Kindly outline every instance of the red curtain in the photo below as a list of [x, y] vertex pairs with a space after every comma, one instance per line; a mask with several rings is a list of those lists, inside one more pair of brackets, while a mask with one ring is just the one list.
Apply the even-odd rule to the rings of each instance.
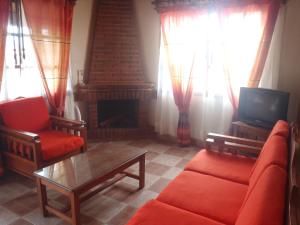
[[279, 0], [273, 0], [268, 3], [267, 11], [265, 12], [266, 14], [266, 19], [264, 31], [263, 35], [261, 39], [259, 48], [257, 52], [257, 56], [249, 79], [248, 86], [249, 87], [258, 87], [263, 71], [266, 60], [270, 46], [275, 26], [279, 11], [281, 5], [281, 1]]
[[31, 31], [31, 36], [38, 61], [46, 94], [53, 113], [59, 116], [63, 116], [65, 103], [67, 84], [67, 79], [69, 67], [70, 45], [73, 11], [75, 0], [22, 0], [24, 8], [26, 20]]
[[[9, 15], [9, 11], [10, 7], [9, 0], [1, 0], [0, 3], [0, 88], [1, 88], [3, 72], [4, 65], [5, 51], [6, 40], [7, 32], [7, 28]], [[4, 169], [1, 156], [0, 154], [0, 176], [2, 176], [4, 172]]]
[[[250, 4], [245, 6], [238, 6], [224, 9], [222, 12], [222, 17], [226, 17], [232, 13], [240, 12], [245, 15], [259, 12], [261, 15], [261, 23], [262, 33], [259, 42], [257, 46], [256, 56], [253, 61], [253, 65], [249, 75], [249, 78], [245, 86], [250, 87], [258, 87], [262, 74], [268, 53], [272, 37], [278, 14], [280, 8], [281, 2], [280, 0], [266, 0], [261, 3]], [[227, 59], [226, 58], [227, 64], [223, 67], [225, 67], [225, 72], [227, 84], [228, 95], [234, 109], [233, 120], [237, 119], [237, 113], [239, 97], [239, 88], [234, 83], [234, 79], [229, 71], [232, 69], [229, 67], [235, 67], [234, 63], [228, 63], [230, 60], [227, 53], [226, 55]], [[231, 51], [228, 48], [227, 51]], [[226, 40], [225, 43], [226, 46]]]
[[161, 15], [162, 31], [162, 36], [164, 44], [165, 54], [167, 59], [171, 80], [173, 92], [174, 100], [179, 112], [179, 117], [177, 129], [177, 138], [180, 145], [187, 145], [191, 143], [189, 116], [189, 109], [193, 87], [193, 71], [196, 52], [195, 51], [193, 36], [191, 35], [193, 27], [192, 25], [196, 20], [196, 19], [199, 14], [198, 12], [169, 12]]
[[0, 3], [0, 89], [1, 87], [3, 72], [4, 65], [5, 51], [6, 39], [7, 33], [7, 29], [9, 13], [10, 5], [9, 0], [1, 0]]

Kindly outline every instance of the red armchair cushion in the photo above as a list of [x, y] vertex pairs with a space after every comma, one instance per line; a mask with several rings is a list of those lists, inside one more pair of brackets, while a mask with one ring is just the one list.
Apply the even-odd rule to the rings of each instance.
[[25, 98], [19, 99], [12, 101], [6, 102], [0, 105], [0, 111], [3, 121], [4, 125], [10, 128], [20, 130], [31, 132], [37, 132], [47, 128], [50, 126], [50, 121], [49, 116], [48, 109], [43, 97], [34, 97], [32, 98]]
[[158, 196], [157, 200], [165, 203], [212, 219], [227, 224], [234, 224], [235, 221], [238, 215], [239, 210], [242, 205], [248, 186], [238, 183], [195, 172], [189, 171], [184, 171], [168, 185], [166, 189]]
[[190, 212], [168, 205], [156, 200], [152, 200], [147, 203], [140, 209], [136, 213], [132, 219], [126, 225], [224, 225], [218, 222], [217, 222], [205, 217]]
[[285, 196], [286, 176], [287, 178], [286, 171], [282, 168], [275, 165], [271, 165], [265, 170], [259, 179], [254, 188], [248, 199], [246, 200], [241, 209], [235, 225], [280, 225], [284, 224], [284, 216]]
[[186, 165], [185, 170], [193, 171], [198, 172], [233, 181], [245, 184], [249, 184], [249, 179], [252, 168], [255, 162], [255, 159], [223, 153], [220, 153], [206, 150], [202, 150]]
[[62, 156], [79, 149], [80, 147], [84, 145], [84, 141], [82, 137], [76, 136], [71, 135], [63, 132], [57, 131], [42, 131], [44, 132], [39, 132], [38, 135], [40, 136], [42, 151], [43, 160], [47, 161]]

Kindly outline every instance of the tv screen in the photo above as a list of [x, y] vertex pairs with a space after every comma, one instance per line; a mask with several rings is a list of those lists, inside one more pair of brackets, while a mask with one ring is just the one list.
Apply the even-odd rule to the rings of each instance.
[[272, 128], [278, 120], [287, 120], [287, 114], [289, 98], [289, 93], [281, 91], [268, 89], [258, 88], [251, 88], [241, 87], [240, 91], [239, 106], [238, 112], [239, 120], [244, 122], [250, 124], [267, 128]]

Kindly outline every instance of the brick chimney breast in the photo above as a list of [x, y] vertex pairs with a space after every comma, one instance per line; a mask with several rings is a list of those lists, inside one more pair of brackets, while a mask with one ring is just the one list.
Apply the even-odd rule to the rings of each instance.
[[[137, 136], [150, 133], [154, 130], [148, 123], [149, 100], [156, 98], [156, 91], [153, 83], [147, 82], [145, 78], [142, 63], [136, 18], [133, 0], [94, 0], [93, 11], [90, 32], [89, 44], [84, 75], [84, 84], [79, 84], [75, 96], [76, 100], [87, 102], [88, 134], [90, 138], [113, 138]], [[127, 104], [132, 105], [133, 108], [128, 108]], [[135, 116], [129, 115], [132, 111]], [[120, 107], [124, 104], [124, 108]]]
[[110, 83], [121, 82], [132, 83], [145, 81], [141, 60], [140, 51], [139, 40], [133, 2], [132, 0], [98, 0], [96, 6], [96, 13], [93, 30], [94, 35], [93, 36], [90, 60], [89, 65], [86, 71], [88, 75], [87, 83]]

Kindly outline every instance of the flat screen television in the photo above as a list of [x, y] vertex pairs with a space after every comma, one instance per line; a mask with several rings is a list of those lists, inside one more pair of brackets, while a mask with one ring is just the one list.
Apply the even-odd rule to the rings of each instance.
[[281, 91], [268, 89], [258, 88], [251, 88], [241, 87], [240, 92], [239, 104], [238, 111], [238, 116], [240, 121], [256, 126], [267, 128], [272, 128], [278, 120], [287, 120], [287, 114], [289, 98], [289, 93]]

